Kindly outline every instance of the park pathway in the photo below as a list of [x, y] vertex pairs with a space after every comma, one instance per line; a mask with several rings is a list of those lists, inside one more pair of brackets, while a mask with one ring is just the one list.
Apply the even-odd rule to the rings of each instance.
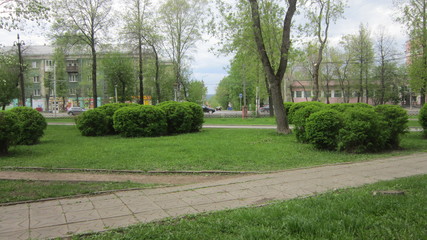
[[266, 174], [250, 175], [204, 183], [200, 183], [182, 186], [118, 192], [102, 195], [65, 199], [61, 199], [0, 207], [0, 239], [42, 239], [58, 237], [65, 237], [80, 233], [105, 231], [109, 229], [127, 226], [138, 223], [145, 223], [159, 220], [169, 217], [178, 217], [183, 215], [250, 206], [261, 205], [273, 200], [283, 200], [313, 195], [335, 189], [351, 187], [355, 187], [380, 181], [423, 174], [427, 174], [427, 152], [408, 156], [395, 157], [364, 162], [340, 164], [291, 170]]

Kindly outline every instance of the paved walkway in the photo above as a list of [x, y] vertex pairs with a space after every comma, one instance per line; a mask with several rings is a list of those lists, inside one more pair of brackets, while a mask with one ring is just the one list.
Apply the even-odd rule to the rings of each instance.
[[75, 234], [97, 231], [159, 220], [168, 217], [176, 217], [181, 215], [221, 210], [262, 204], [272, 200], [284, 200], [304, 196], [312, 195], [334, 189], [359, 186], [379, 181], [422, 174], [427, 174], [427, 153], [422, 153], [409, 156], [397, 157], [366, 162], [347, 164], [343, 164], [285, 171], [276, 173], [246, 176], [206, 183], [201, 183], [176, 187], [118, 192], [106, 195], [40, 202], [0, 207], [0, 239], [42, 239], [56, 237], [63, 237]]

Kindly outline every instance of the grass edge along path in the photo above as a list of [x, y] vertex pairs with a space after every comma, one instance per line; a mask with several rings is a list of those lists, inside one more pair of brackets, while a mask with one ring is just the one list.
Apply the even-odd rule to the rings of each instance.
[[46, 199], [55, 198], [74, 197], [80, 195], [89, 195], [100, 194], [105, 192], [116, 191], [131, 189], [139, 189], [152, 188], [158, 186], [163, 186], [165, 185], [151, 184], [145, 184], [130, 182], [86, 182], [64, 181], [45, 181], [23, 180], [0, 180], [0, 206], [5, 205], [14, 204], [22, 202], [45, 200]]
[[[388, 181], [384, 181], [356, 188], [342, 189], [325, 193], [312, 197], [288, 200], [257, 208], [253, 207], [228, 210], [206, 214], [189, 215], [178, 219], [171, 219], [155, 223], [143, 224], [92, 235], [74, 236], [73, 239], [210, 239], [405, 239], [424, 239], [427, 234], [426, 224], [427, 220], [426, 210], [427, 194], [427, 175], [422, 175]], [[404, 195], [373, 195], [373, 192], [379, 190], [395, 190], [404, 191]]]

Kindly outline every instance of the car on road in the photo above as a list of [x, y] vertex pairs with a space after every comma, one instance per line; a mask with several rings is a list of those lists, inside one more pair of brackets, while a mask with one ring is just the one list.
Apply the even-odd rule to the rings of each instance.
[[270, 110], [269, 105], [265, 105], [265, 106], [259, 108], [259, 111], [262, 112], [267, 112], [267, 114]]
[[208, 106], [202, 106], [203, 110], [203, 112], [210, 113], [208, 112], [213, 113], [215, 112], [215, 109], [207, 107]]
[[76, 115], [80, 114], [85, 111], [85, 109], [80, 107], [72, 107], [68, 109], [67, 114], [70, 115]]

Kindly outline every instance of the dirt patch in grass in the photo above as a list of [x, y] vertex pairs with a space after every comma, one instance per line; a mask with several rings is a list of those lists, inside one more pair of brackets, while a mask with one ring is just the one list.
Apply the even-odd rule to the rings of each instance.
[[0, 179], [15, 180], [27, 180], [50, 181], [76, 181], [83, 182], [81, 181], [98, 182], [124, 182], [128, 181], [132, 182], [148, 184], [170, 184], [175, 185], [208, 182], [232, 178], [237, 177], [242, 175], [222, 175], [218, 174], [202, 175], [189, 175], [167, 174], [157, 175], [129, 174], [115, 174], [93, 173], [77, 173], [39, 172], [32, 172], [10, 171], [0, 171]]

